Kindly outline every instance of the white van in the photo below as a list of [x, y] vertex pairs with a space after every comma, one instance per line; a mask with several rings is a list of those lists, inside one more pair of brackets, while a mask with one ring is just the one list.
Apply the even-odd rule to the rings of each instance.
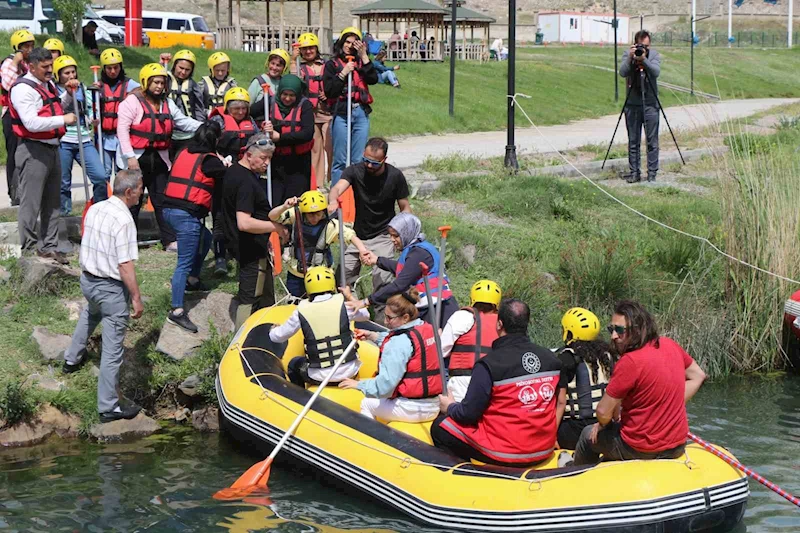
[[[62, 23], [58, 19], [51, 0], [0, 0], [0, 30], [13, 30], [25, 28], [36, 34], [45, 33], [45, 25], [49, 22], [56, 20], [56, 31], [63, 31]], [[111, 44], [124, 44], [124, 28], [119, 28], [103, 20], [92, 8], [87, 6], [82, 23], [84, 27], [90, 20], [95, 22], [98, 26], [95, 36], [98, 42], [103, 42]]]
[[[142, 30], [149, 38], [149, 47], [154, 48], [167, 48], [179, 45], [201, 48], [214, 49], [215, 37], [202, 16], [193, 14], [173, 12], [152, 11], [144, 10], [142, 14]], [[107, 22], [124, 28], [125, 11], [120, 9], [98, 10], [97, 14]]]

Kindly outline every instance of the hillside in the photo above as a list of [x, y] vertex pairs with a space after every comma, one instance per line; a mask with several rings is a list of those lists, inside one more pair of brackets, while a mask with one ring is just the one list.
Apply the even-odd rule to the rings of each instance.
[[[535, 11], [571, 10], [593, 12], [610, 12], [612, 8], [612, 0], [517, 0], [518, 12], [518, 24], [532, 24]], [[649, 14], [688, 14], [687, 0], [659, 0], [655, 2], [645, 2], [630, 0], [618, 0], [618, 11], [637, 17], [640, 13]], [[204, 15], [210, 27], [214, 27], [215, 2], [207, 0], [173, 0], [168, 8], [173, 11], [182, 11]], [[466, 0], [465, 7], [485, 13], [497, 19], [500, 24], [507, 21], [507, 3], [493, 0]], [[334, 0], [334, 28], [341, 28], [352, 23], [351, 9], [369, 3], [369, 0]], [[771, 5], [758, 0], [747, 0], [740, 8], [735, 8], [735, 14], [769, 14], [778, 16], [786, 14], [786, 4]], [[263, 24], [265, 20], [265, 6], [263, 2], [242, 1], [242, 20], [252, 24]], [[698, 13], [719, 15], [727, 11], [727, 1], [713, 0], [697, 0]], [[294, 23], [303, 23], [306, 19], [306, 3], [286, 1], [287, 21]], [[104, 4], [109, 8], [124, 8], [124, 0], [110, 0]], [[271, 7], [272, 21], [278, 20], [278, 2], [273, 2]], [[227, 17], [226, 2], [221, 0], [221, 16], [224, 22]], [[318, 20], [316, 0], [312, 5], [312, 23]], [[144, 2], [145, 9], [157, 9], [153, 2]], [[327, 22], [327, 2], [325, 2], [325, 16]]]

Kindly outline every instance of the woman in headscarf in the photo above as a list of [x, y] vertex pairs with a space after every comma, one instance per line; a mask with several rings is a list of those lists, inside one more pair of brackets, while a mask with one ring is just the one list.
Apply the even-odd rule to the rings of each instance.
[[310, 189], [311, 163], [311, 151], [313, 147], [315, 127], [313, 106], [303, 95], [303, 83], [297, 76], [289, 74], [282, 77], [278, 86], [278, 94], [271, 106], [270, 119], [265, 125], [265, 130], [271, 137], [276, 146], [272, 162], [272, 198], [275, 205], [279, 205], [289, 198], [301, 195]]
[[391, 296], [405, 292], [411, 287], [416, 287], [420, 295], [420, 299], [416, 304], [421, 319], [432, 324], [432, 315], [429, 311], [427, 297], [420, 263], [427, 265], [429, 270], [428, 280], [434, 305], [436, 306], [441, 294], [443, 302], [439, 324], [445, 324], [451, 315], [460, 308], [449, 287], [449, 279], [445, 273], [441, 290], [438, 286], [438, 274], [442, 264], [439, 253], [435, 246], [425, 240], [425, 235], [421, 231], [421, 222], [417, 217], [409, 213], [401, 212], [389, 222], [388, 233], [396, 249], [402, 253], [397, 261], [387, 257], [378, 257], [371, 251], [364, 259], [365, 264], [372, 265], [395, 274], [396, 278], [392, 283], [384, 286], [367, 298], [350, 305], [357, 309], [377, 304], [385, 304]]

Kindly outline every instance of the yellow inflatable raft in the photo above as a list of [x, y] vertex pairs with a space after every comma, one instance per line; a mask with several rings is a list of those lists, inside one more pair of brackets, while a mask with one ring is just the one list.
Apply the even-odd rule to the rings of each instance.
[[[650, 532], [729, 531], [742, 520], [749, 494], [746, 476], [696, 445], [688, 445], [685, 457], [675, 460], [608, 462], [592, 467], [557, 468], [555, 457], [535, 469], [506, 468], [465, 462], [432, 446], [427, 424], [381, 423], [360, 415], [361, 392], [327, 387], [283, 450], [303, 462], [424, 523], [445, 528], [478, 531], [579, 531]], [[279, 346], [267, 338], [271, 325], [285, 322], [295, 306], [279, 306], [258, 311], [239, 330], [222, 358], [217, 379], [217, 395], [226, 428], [234, 435], [274, 446], [313, 393], [295, 386], [285, 378], [285, 368], [292, 357], [303, 354], [301, 332]], [[363, 363], [359, 376], [371, 377], [376, 370], [378, 349], [373, 345], [362, 341], [358, 352]]]

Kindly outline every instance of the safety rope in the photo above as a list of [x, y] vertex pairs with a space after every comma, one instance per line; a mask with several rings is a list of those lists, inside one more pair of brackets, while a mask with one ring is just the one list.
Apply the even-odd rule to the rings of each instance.
[[583, 178], [609, 198], [635, 214], [663, 228], [706, 244], [719, 254], [742, 265], [784, 281], [800, 285], [800, 281], [766, 270], [734, 256], [721, 249], [705, 237], [699, 236], [676, 228], [649, 216], [634, 208], [615, 196], [586, 175], [565, 156], [562, 152], [558, 150], [533, 121], [518, 101], [518, 97], [530, 99], [531, 96], [521, 93], [506, 96], [512, 100], [512, 106], [518, 107], [520, 111], [540, 136], [545, 140], [552, 150]]
[[[461, 465], [445, 465], [417, 460], [407, 456], [403, 456], [381, 449], [350, 436], [310, 418], [305, 418], [308, 422], [336, 435], [368, 449], [400, 461], [402, 467], [406, 468], [411, 465], [429, 467], [449, 471], [457, 468]], [[540, 485], [544, 482], [576, 475], [581, 472], [565, 472], [531, 480], [496, 472], [477, 470], [471, 473], [481, 476], [523, 482], [532, 486], [536, 484]], [[300, 411], [280, 401], [265, 388], [256, 374], [240, 347], [237, 343], [234, 347], [237, 351], [254, 377], [262, 392], [259, 399], [269, 399], [276, 404], [294, 414], [299, 415]], [[691, 469], [695, 463], [689, 459], [688, 448], [685, 452], [686, 460], [670, 459], [661, 459], [660, 462], [667, 462], [679, 464]], [[604, 462], [594, 466], [592, 470], [606, 468], [614, 466], [615, 462]], [[273, 375], [285, 380], [284, 376], [268, 373], [262, 374], [263, 375]], [[625, 462], [650, 462], [637, 459]], [[470, 462], [466, 462], [462, 464], [477, 466]], [[524, 476], [527, 472], [535, 469], [531, 468], [521, 475]], [[255, 347], [249, 347], [245, 349], [258, 349]], [[270, 353], [266, 350], [261, 350]]]

